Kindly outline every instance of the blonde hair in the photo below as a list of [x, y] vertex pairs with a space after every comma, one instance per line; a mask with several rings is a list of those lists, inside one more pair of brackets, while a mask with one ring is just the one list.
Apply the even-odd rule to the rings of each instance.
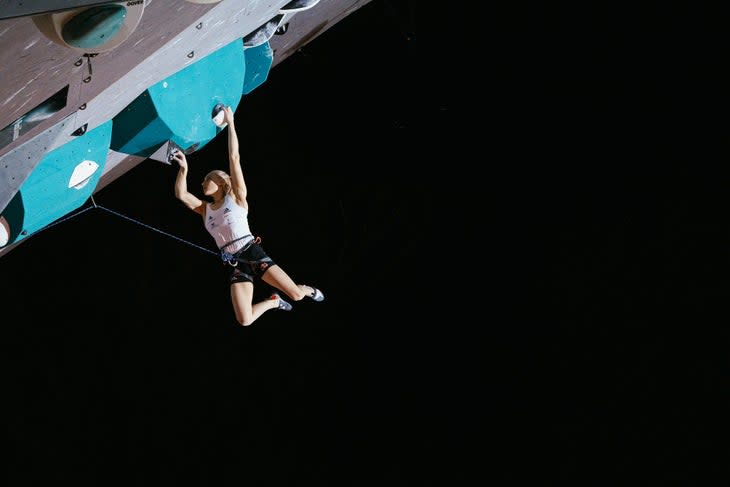
[[232, 190], [231, 178], [227, 173], [221, 170], [212, 170], [205, 176], [204, 180], [211, 179], [211, 176], [216, 176], [222, 180], [222, 185], [220, 181], [214, 180], [215, 183], [223, 188], [225, 194], [229, 194]]

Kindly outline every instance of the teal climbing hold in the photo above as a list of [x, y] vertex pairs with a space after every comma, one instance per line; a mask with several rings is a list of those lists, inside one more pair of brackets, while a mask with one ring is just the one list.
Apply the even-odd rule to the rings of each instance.
[[244, 96], [260, 85], [266, 80], [273, 62], [273, 50], [268, 41], [257, 46], [245, 49], [245, 59], [246, 65], [243, 92]]
[[243, 43], [237, 39], [151, 86], [114, 117], [114, 126], [110, 148], [117, 152], [143, 157], [149, 157], [170, 140], [187, 153], [201, 149], [223, 129], [214, 124], [212, 110], [219, 103], [230, 107], [235, 111], [242, 97], [246, 66]]
[[38, 231], [59, 218], [81, 207], [93, 193], [103, 172], [110, 144], [113, 121], [109, 121], [51, 151], [41, 160], [19, 189], [14, 198], [2, 213], [10, 227], [9, 236], [10, 243], [24, 238]]
[[87, 9], [71, 18], [62, 28], [62, 36], [64, 41], [72, 47], [88, 49], [98, 47], [110, 41], [117, 34], [124, 24], [128, 10], [123, 5], [115, 4], [108, 4]]

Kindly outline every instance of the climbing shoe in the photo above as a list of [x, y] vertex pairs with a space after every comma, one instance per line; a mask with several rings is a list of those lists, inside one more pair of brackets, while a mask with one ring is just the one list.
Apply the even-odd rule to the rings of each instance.
[[292, 310], [292, 305], [283, 299], [281, 297], [278, 293], [275, 293], [271, 295], [270, 299], [273, 300], [278, 300], [278, 309], [288, 311]]

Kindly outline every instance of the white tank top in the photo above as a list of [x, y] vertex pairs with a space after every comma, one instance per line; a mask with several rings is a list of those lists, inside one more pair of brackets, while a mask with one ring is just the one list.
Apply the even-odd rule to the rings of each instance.
[[244, 247], [247, 243], [253, 239], [249, 226], [248, 219], [248, 213], [246, 209], [238, 205], [230, 195], [225, 195], [223, 204], [218, 209], [212, 210], [211, 203], [207, 203], [205, 219], [205, 227], [214, 239], [219, 249], [225, 245], [235, 240], [235, 242], [227, 246], [224, 250], [230, 253], [234, 253]]

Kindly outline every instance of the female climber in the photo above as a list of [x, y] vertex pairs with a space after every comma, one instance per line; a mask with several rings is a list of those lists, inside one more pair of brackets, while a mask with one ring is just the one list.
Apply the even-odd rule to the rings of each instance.
[[275, 292], [267, 299], [253, 304], [254, 282], [256, 277], [285, 294], [293, 301], [301, 301], [305, 296], [319, 302], [324, 300], [324, 294], [317, 288], [307, 285], [295, 283], [289, 275], [265, 253], [258, 237], [254, 237], [249, 228], [247, 190], [240, 160], [238, 140], [234, 123], [234, 115], [231, 107], [224, 107], [224, 118], [228, 131], [229, 174], [219, 169], [210, 171], [202, 181], [203, 195], [212, 201], [205, 202], [187, 190], [188, 165], [185, 154], [181, 151], [176, 151], [172, 158], [180, 165], [175, 183], [175, 195], [186, 207], [202, 216], [205, 227], [214, 239], [221, 253], [223, 260], [230, 264], [230, 290], [234, 313], [239, 324], [246, 326], [253, 324], [263, 313], [271, 309], [292, 310], [292, 305]]

